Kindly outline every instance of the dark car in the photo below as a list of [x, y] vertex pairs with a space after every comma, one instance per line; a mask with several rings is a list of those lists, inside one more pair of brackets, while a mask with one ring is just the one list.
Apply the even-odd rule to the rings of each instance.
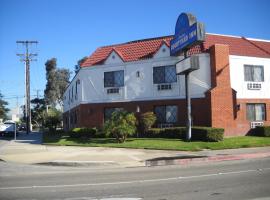
[[18, 130], [21, 131], [26, 131], [26, 125], [25, 124], [21, 124], [18, 126]]

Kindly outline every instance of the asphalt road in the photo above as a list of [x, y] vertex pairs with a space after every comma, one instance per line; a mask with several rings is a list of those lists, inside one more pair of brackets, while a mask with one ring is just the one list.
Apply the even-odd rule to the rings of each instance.
[[128, 199], [132, 200], [143, 199], [165, 200], [170, 199], [180, 200], [185, 199], [198, 199], [202, 200], [215, 199], [227, 200], [232, 199], [250, 199], [263, 200], [270, 199], [270, 158], [266, 159], [259, 159], [247, 161], [239, 161], [216, 163], [208, 165], [152, 167], [148, 168], [100, 169], [57, 167], [35, 166], [9, 164], [1, 162], [0, 167], [1, 171], [0, 176], [0, 200], [11, 199], [66, 199], [70, 200], [103, 199], [108, 199], [112, 200], [121, 199]]

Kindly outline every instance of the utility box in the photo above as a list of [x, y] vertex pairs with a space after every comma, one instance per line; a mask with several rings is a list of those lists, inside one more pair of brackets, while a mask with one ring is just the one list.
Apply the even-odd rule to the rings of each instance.
[[192, 71], [197, 70], [200, 68], [199, 57], [198, 55], [193, 55], [181, 61], [176, 64], [176, 71], [177, 75], [182, 75], [188, 73]]

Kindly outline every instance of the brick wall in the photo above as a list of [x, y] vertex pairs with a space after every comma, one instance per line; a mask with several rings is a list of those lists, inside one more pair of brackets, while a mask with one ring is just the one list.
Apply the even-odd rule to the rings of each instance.
[[[86, 104], [82, 104], [74, 108], [69, 112], [64, 113], [64, 119], [70, 114], [71, 115], [77, 112], [77, 124], [73, 124], [69, 127], [65, 124], [65, 131], [69, 128], [80, 127], [101, 127], [104, 122], [104, 108], [111, 108], [120, 107], [130, 112], [136, 112], [138, 105], [140, 108], [140, 113], [143, 113], [154, 110], [154, 106], [163, 105], [177, 105], [178, 107], [177, 126], [185, 126], [186, 122], [186, 104], [184, 99], [180, 99], [178, 100], [163, 100], [145, 101], [127, 102], [105, 103]], [[198, 99], [192, 99], [191, 104], [192, 104], [192, 108], [193, 124], [199, 126], [210, 126], [210, 114], [208, 108], [208, 104], [207, 99], [203, 98]]]
[[237, 112], [236, 126], [234, 132], [236, 133], [240, 133], [241, 136], [241, 133], [246, 134], [249, 132], [250, 128], [250, 121], [247, 120], [247, 115], [246, 104], [249, 103], [262, 103], [266, 104], [266, 121], [264, 121], [264, 125], [270, 126], [270, 99], [237, 99], [237, 105], [241, 106]]
[[211, 80], [212, 87], [207, 93], [207, 99], [209, 100], [209, 104], [211, 123], [211, 127], [220, 127], [225, 128], [225, 135], [230, 135], [234, 134], [233, 131], [235, 127], [235, 121], [236, 115], [235, 111], [236, 107], [236, 92], [231, 88], [230, 79], [229, 51], [229, 46], [221, 44], [214, 44], [210, 49]]
[[[229, 50], [229, 46], [221, 44], [214, 44], [210, 49], [211, 78], [212, 88], [206, 94], [209, 104], [211, 127], [220, 127], [225, 128], [225, 136], [247, 135], [250, 130], [250, 121], [247, 120], [246, 113], [246, 103], [266, 103], [266, 118], [265, 125], [270, 125], [270, 99], [236, 99], [236, 92], [231, 88], [230, 77]], [[240, 109], [238, 110], [238, 105], [240, 105]]]

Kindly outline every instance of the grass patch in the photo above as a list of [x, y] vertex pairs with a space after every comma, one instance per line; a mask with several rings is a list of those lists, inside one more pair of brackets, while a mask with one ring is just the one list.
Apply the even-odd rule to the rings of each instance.
[[170, 150], [193, 151], [197, 151], [205, 149], [217, 150], [222, 149], [244, 148], [253, 147], [257, 147], [270, 146], [270, 138], [268, 137], [245, 136], [229, 138], [225, 138], [223, 141], [217, 142], [202, 142], [198, 141], [190, 142], [186, 142], [180, 139], [174, 139], [152, 138], [128, 138], [125, 143], [117, 143], [114, 138], [93, 138], [89, 139], [71, 138], [67, 135], [50, 135], [44, 134], [43, 140], [44, 144], [49, 145], [75, 146], [96, 147], [107, 147], [128, 148], [149, 149]]

